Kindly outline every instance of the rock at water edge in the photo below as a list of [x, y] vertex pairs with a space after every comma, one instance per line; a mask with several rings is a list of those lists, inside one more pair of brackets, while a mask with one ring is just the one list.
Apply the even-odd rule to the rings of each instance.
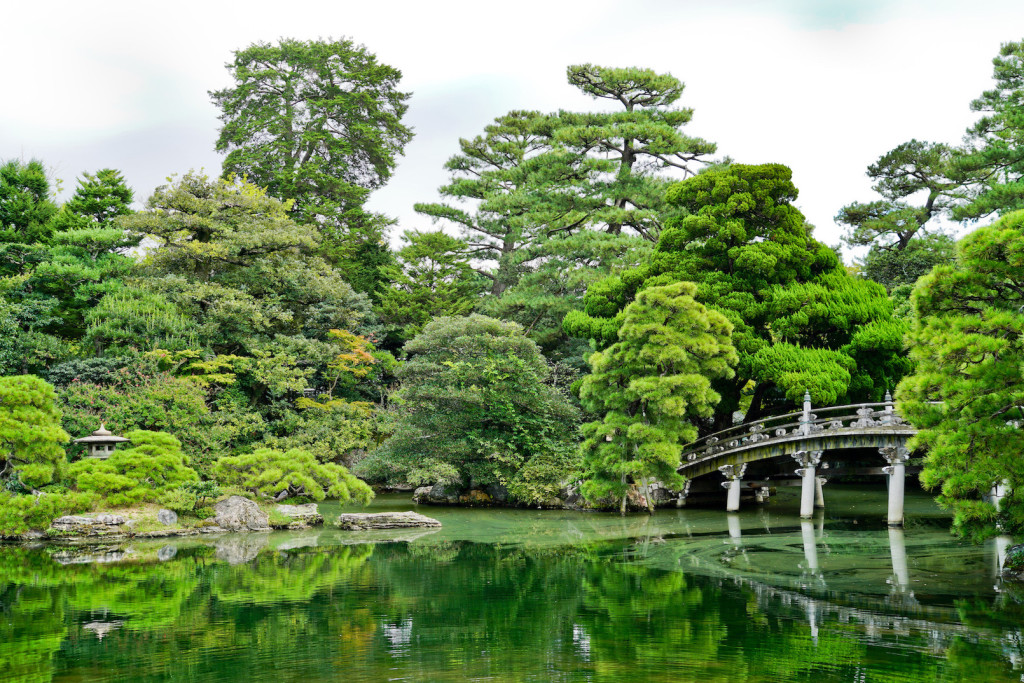
[[341, 529], [350, 530], [363, 530], [420, 527], [429, 528], [441, 527], [441, 523], [435, 519], [411, 511], [409, 512], [368, 513], [346, 513], [339, 516], [336, 523]]
[[318, 525], [323, 523], [323, 516], [319, 513], [317, 504], [313, 503], [298, 505], [288, 505], [280, 504], [276, 506], [276, 512], [293, 520], [292, 524], [289, 524], [289, 528], [303, 528], [311, 526]]
[[168, 526], [176, 524], [178, 520], [178, 517], [176, 513], [167, 509], [162, 509], [157, 512], [157, 521], [162, 524]]
[[260, 510], [256, 503], [241, 496], [234, 495], [217, 503], [214, 507], [216, 525], [224, 529], [232, 531], [269, 531], [270, 527], [268, 515]]

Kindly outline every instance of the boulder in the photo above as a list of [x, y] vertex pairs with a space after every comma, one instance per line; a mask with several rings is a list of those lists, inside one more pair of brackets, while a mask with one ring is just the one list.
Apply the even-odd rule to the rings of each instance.
[[459, 504], [463, 491], [458, 487], [453, 485], [435, 484], [424, 492], [427, 487], [422, 487], [416, 490], [414, 497], [414, 501], [418, 503], [437, 504]]
[[176, 524], [178, 520], [178, 517], [176, 513], [168, 509], [162, 509], [157, 512], [157, 521], [162, 524], [168, 526]]
[[438, 520], [411, 511], [409, 512], [362, 513], [344, 513], [339, 516], [336, 523], [342, 530], [360, 530], [406, 528], [413, 527], [435, 528], [442, 526]]
[[276, 506], [276, 512], [292, 520], [285, 528], [294, 529], [301, 529], [316, 525], [323, 524], [323, 517], [318, 510], [317, 504], [313, 503], [299, 505], [287, 505], [281, 504]]
[[508, 490], [503, 486], [499, 484], [491, 484], [484, 487], [484, 492], [489, 495], [493, 502], [499, 504], [507, 503], [509, 499]]
[[270, 527], [268, 515], [260, 510], [256, 503], [241, 496], [234, 495], [217, 503], [214, 507], [215, 515], [214, 519], [217, 526], [230, 531], [269, 531]]
[[1019, 544], [1010, 547], [1006, 553], [1001, 570], [1002, 576], [1006, 578], [1018, 580], [1024, 580], [1024, 544]]

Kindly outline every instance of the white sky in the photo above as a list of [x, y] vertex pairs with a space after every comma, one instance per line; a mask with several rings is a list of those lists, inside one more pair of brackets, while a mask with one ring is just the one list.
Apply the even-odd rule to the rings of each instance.
[[696, 110], [687, 132], [719, 143], [719, 153], [744, 163], [780, 162], [792, 167], [800, 195], [798, 203], [824, 241], [835, 245], [842, 231], [831, 219], [844, 203], [872, 198], [864, 169], [882, 153], [911, 138], [957, 143], [974, 116], [967, 105], [991, 84], [991, 60], [1002, 42], [1024, 39], [1024, 1], [944, 0], [718, 0], [624, 0], [486, 2], [481, 0], [228, 2], [184, 0], [172, 3], [91, 0], [19, 2], [5, 0], [0, 21], [0, 40], [6, 55], [0, 110], [0, 158], [40, 158], [70, 191], [81, 171], [120, 168], [142, 201], [171, 174], [199, 167], [218, 175], [221, 157], [213, 149], [220, 122], [206, 92], [231, 83], [224, 66], [234, 49], [280, 38], [350, 37], [405, 73], [401, 87], [413, 93], [406, 120], [417, 132], [389, 185], [374, 195], [370, 207], [399, 219], [399, 230], [431, 225], [411, 209], [415, 201], [437, 201], [436, 188], [447, 180], [441, 165], [458, 150], [458, 138], [476, 136], [491, 119], [513, 109], [584, 110], [603, 106], [565, 84], [565, 66], [588, 61], [607, 66], [639, 66], [673, 74], [688, 85], [680, 103]]

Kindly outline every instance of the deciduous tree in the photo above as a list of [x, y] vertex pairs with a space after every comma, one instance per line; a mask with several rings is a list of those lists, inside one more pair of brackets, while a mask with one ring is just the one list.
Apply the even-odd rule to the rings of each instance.
[[438, 318], [404, 347], [410, 358], [397, 371], [403, 383], [395, 398], [395, 433], [377, 450], [359, 464], [357, 470], [373, 480], [419, 484], [445, 483], [464, 487], [497, 484], [507, 487], [512, 498], [529, 503], [551, 498], [575, 468], [574, 429], [578, 414], [566, 398], [545, 383], [549, 371], [535, 344], [525, 337], [520, 326], [475, 314], [465, 318]]

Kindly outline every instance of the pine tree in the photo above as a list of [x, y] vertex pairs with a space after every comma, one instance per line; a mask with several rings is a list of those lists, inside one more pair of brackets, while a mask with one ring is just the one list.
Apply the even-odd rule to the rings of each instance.
[[[956, 263], [939, 267], [919, 281], [912, 296], [916, 319], [908, 339], [916, 370], [901, 382], [897, 391], [900, 412], [920, 431], [908, 446], [927, 451], [921, 478], [926, 487], [939, 490], [938, 502], [954, 511], [954, 528], [964, 535], [983, 537], [1002, 531], [1017, 534], [1024, 530], [1024, 464], [1019, 456], [1024, 450], [1024, 380], [1020, 371], [1024, 364], [1024, 211], [1018, 211], [974, 232], [958, 242]], [[1010, 492], [1000, 511], [984, 500], [994, 485], [1008, 483]]]
[[684, 480], [676, 471], [680, 464], [681, 445], [697, 438], [696, 420], [710, 417], [721, 396], [711, 387], [714, 379], [731, 377], [738, 358], [730, 339], [733, 325], [722, 315], [694, 301], [697, 288], [693, 283], [679, 282], [669, 285], [645, 289], [624, 309], [615, 344], [589, 357], [592, 373], [584, 378], [580, 394], [585, 408], [603, 418], [583, 426], [584, 495], [593, 502], [611, 495], [621, 499], [621, 512], [625, 511], [627, 488], [634, 483], [643, 487], [649, 511], [654, 512], [648, 485], [655, 479], [670, 488], [681, 489]]

